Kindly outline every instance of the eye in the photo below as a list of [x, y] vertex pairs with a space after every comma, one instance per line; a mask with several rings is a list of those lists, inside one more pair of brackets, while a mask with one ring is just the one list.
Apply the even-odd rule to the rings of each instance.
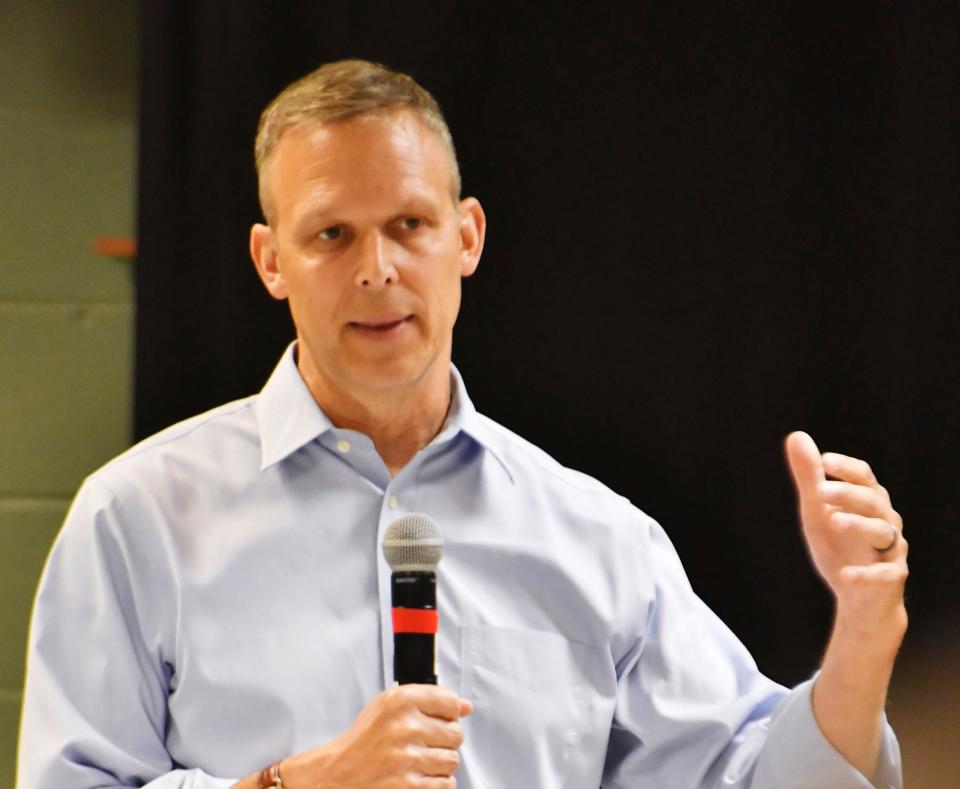
[[317, 238], [321, 240], [330, 241], [338, 239], [342, 235], [342, 230], [340, 226], [332, 226], [322, 230], [317, 234]]
[[422, 222], [421, 218], [413, 217], [407, 217], [402, 220], [402, 225], [405, 230], [416, 230], [421, 226]]

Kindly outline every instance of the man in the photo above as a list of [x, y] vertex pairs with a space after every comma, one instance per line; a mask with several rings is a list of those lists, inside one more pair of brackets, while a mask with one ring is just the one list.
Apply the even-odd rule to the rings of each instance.
[[[31, 630], [20, 754], [19, 787], [409, 787], [832, 787], [899, 786], [899, 753], [883, 715], [886, 689], [906, 623], [903, 599], [907, 549], [899, 516], [865, 462], [820, 452], [806, 433], [789, 435], [786, 446], [810, 556], [837, 599], [834, 629], [818, 677], [789, 692], [761, 676], [744, 648], [692, 592], [660, 526], [598, 482], [567, 469], [475, 411], [450, 360], [462, 278], [474, 274], [483, 248], [485, 217], [477, 199], [462, 199], [453, 143], [434, 100], [408, 77], [359, 60], [327, 65], [286, 89], [263, 113], [255, 147], [265, 223], [251, 229], [250, 254], [270, 295], [289, 301], [297, 336], [259, 396], [232, 403], [169, 429], [128, 451], [85, 482], [53, 550], [39, 590]], [[440, 522], [447, 543], [440, 573], [439, 686], [391, 687], [389, 572], [378, 549], [387, 525], [411, 510], [425, 512]]]

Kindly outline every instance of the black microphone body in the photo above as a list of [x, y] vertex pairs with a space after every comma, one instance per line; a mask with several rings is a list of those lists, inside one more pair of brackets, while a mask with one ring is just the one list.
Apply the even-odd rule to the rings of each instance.
[[[436, 632], [399, 632], [397, 625], [397, 616], [395, 612], [394, 617], [394, 679], [399, 684], [437, 684], [436, 663]], [[391, 591], [392, 607], [394, 611], [409, 612], [415, 617], [428, 620], [436, 616], [437, 607], [436, 596], [436, 572], [415, 570], [393, 572], [391, 578]], [[425, 616], [417, 617], [416, 612], [430, 612]]]
[[391, 570], [392, 621], [394, 637], [394, 679], [399, 684], [437, 684], [436, 637], [439, 621], [437, 607], [437, 578], [436, 569], [443, 552], [443, 539], [438, 525], [428, 516], [421, 513], [411, 513], [396, 520], [388, 527], [383, 540], [383, 555]]

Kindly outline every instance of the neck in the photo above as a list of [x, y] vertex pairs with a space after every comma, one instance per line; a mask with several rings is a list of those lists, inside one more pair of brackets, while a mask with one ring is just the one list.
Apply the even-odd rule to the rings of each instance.
[[449, 359], [444, 362], [438, 359], [418, 381], [409, 386], [384, 389], [354, 389], [346, 391], [332, 385], [302, 361], [297, 365], [313, 397], [336, 427], [358, 431], [368, 436], [387, 467], [391, 476], [395, 476], [407, 463], [441, 431], [451, 402]]

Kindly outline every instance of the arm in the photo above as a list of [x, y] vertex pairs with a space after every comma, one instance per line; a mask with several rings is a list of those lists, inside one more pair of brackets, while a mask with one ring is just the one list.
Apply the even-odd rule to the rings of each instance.
[[174, 764], [163, 743], [169, 686], [164, 654], [163, 612], [173, 597], [159, 570], [160, 548], [152, 543], [135, 547], [124, 539], [121, 509], [113, 496], [95, 482], [87, 482], [77, 495], [45, 566], [33, 610], [27, 649], [27, 667], [19, 742], [17, 786], [23, 789], [83, 789], [87, 787], [147, 786], [151, 789], [226, 789], [234, 780]]
[[[649, 519], [637, 531], [642, 540], [635, 550], [625, 550], [641, 588], [626, 597], [643, 601], [647, 612], [640, 631], [626, 653], [617, 656], [617, 696], [603, 779], [605, 789], [624, 789], [640, 785], [743, 789], [867, 789], [869, 783], [825, 735], [815, 716], [812, 701], [813, 682], [806, 682], [789, 691], [761, 675], [746, 649], [693, 592], [672, 546], [660, 527]], [[899, 757], [895, 739], [887, 726], [882, 729], [880, 755], [889, 787], [899, 786]]]
[[820, 454], [812, 439], [804, 433], [792, 433], [786, 441], [787, 457], [796, 487], [803, 530], [813, 562], [836, 599], [834, 627], [813, 692], [813, 708], [817, 722], [830, 743], [865, 776], [873, 777], [881, 748], [884, 725], [883, 711], [895, 657], [907, 626], [903, 592], [907, 571], [907, 544], [902, 535], [902, 520], [893, 508], [886, 490], [880, 486], [866, 462], [835, 453]]
[[[206, 763], [179, 765], [167, 750], [168, 711], [178, 596], [155, 525], [142, 511], [133, 516], [110, 491], [93, 480], [79, 492], [45, 567], [34, 609], [28, 647], [28, 663], [20, 741], [17, 786], [26, 789], [75, 789], [141, 786], [157, 789], [217, 789], [258, 787], [257, 774], [236, 782], [249, 768], [249, 761], [238, 765], [236, 754], [219, 752], [211, 743], [191, 742]], [[405, 686], [380, 693], [360, 714], [348, 730], [324, 746], [284, 759], [283, 776], [287, 789], [342, 784], [346, 775], [374, 788], [404, 774], [413, 786], [420, 775], [449, 776], [458, 768], [457, 748], [463, 737], [458, 720], [471, 706], [447, 689], [430, 686]]]

